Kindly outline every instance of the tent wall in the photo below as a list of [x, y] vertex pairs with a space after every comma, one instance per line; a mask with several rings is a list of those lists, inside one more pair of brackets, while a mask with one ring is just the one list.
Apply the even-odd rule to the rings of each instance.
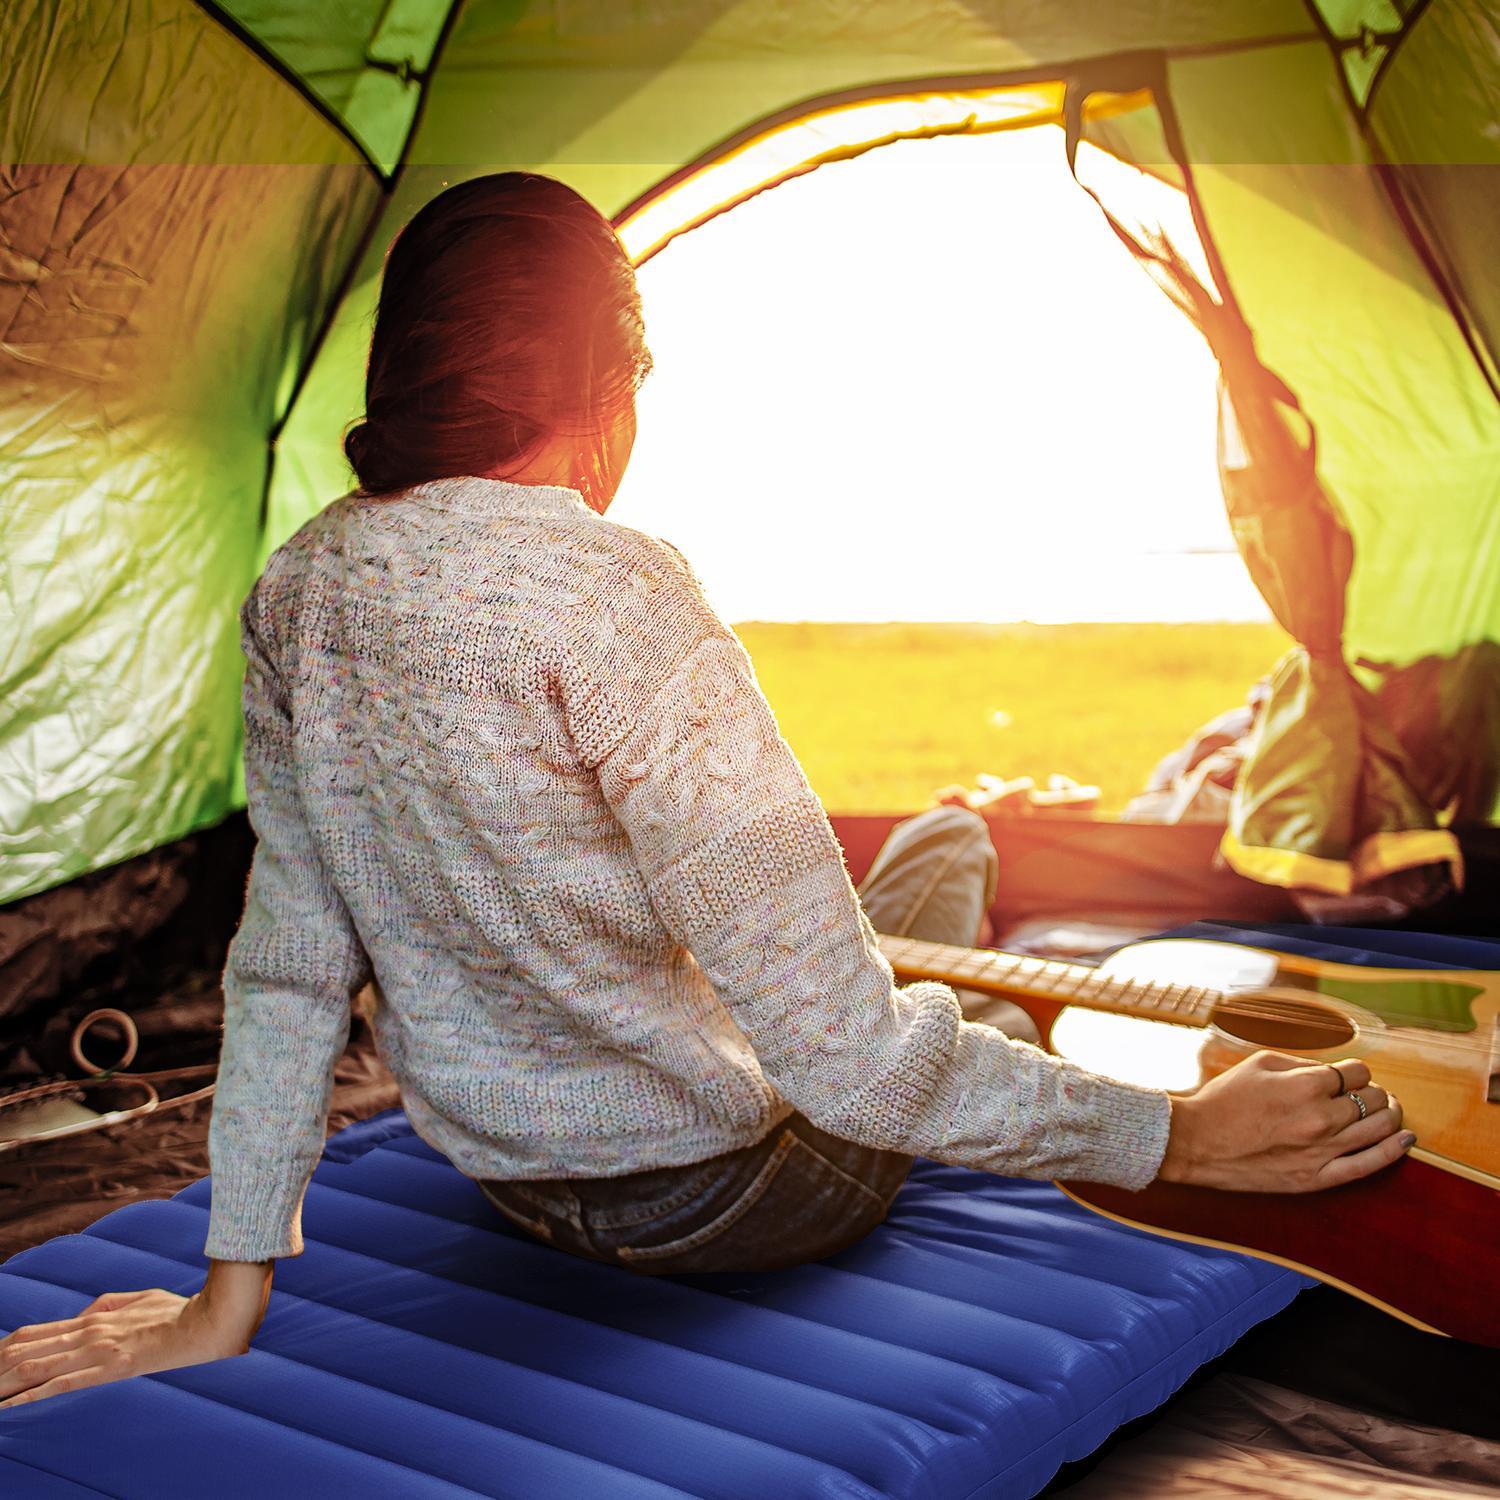
[[246, 36], [256, 49], [275, 59], [339, 124], [384, 175], [397, 167], [422, 102], [424, 81], [457, 0], [342, 0], [336, 5], [288, 5], [282, 0], [225, 0], [222, 5], [205, 5]]
[[290, 87], [206, 14], [182, 0], [148, 0], [128, 7], [23, 4], [0, 9], [0, 53], [7, 65], [0, 150], [0, 238], [0, 492], [4, 529], [4, 685], [0, 692], [0, 900], [11, 899], [122, 859], [219, 819], [238, 802], [238, 604], [255, 576], [273, 424], [380, 191], [367, 165]]
[[[1500, 278], [1495, 277], [1495, 245], [1500, 242], [1500, 195], [1494, 184], [1500, 162], [1500, 5], [1488, 0], [1433, 0], [1416, 15], [1408, 36], [1382, 72], [1368, 101], [1368, 117], [1376, 147], [1393, 166], [1393, 173], [1473, 329], [1493, 381], [1500, 361]], [[1433, 80], [1443, 80], [1435, 100]]]
[[[1309, 45], [1237, 59], [1188, 59], [1171, 64], [1169, 81], [1210, 223], [1264, 361], [1290, 384], [1319, 431], [1319, 475], [1345, 515], [1356, 548], [1344, 630], [1344, 654], [1371, 686], [1383, 688], [1388, 716], [1432, 804], [1468, 824], [1494, 820], [1500, 812], [1500, 736], [1480, 732], [1500, 719], [1500, 677], [1492, 644], [1500, 639], [1500, 411], [1484, 371], [1397, 214], [1321, 49]], [[1484, 213], [1472, 224], [1458, 224], [1445, 240], [1476, 264]], [[1405, 63], [1398, 52], [1376, 97], [1377, 106]], [[1484, 168], [1437, 161], [1442, 170], [1466, 171], [1476, 189]], [[1455, 158], [1474, 145], [1462, 132], [1449, 143]], [[1275, 95], [1277, 110], [1254, 110], [1250, 101]]]

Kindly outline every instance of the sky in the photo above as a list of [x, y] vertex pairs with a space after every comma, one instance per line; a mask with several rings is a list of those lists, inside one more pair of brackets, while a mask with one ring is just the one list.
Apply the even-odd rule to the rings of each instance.
[[[672, 241], [638, 272], [654, 368], [639, 396], [639, 437], [610, 518], [667, 537], [688, 555], [718, 610], [729, 620], [1200, 620], [1269, 618], [1231, 544], [1215, 470], [1214, 363], [1199, 335], [1134, 262], [1065, 167], [1060, 130], [1044, 127], [1003, 134], [899, 142], [792, 180]], [[1180, 193], [1130, 173], [1173, 214], [1186, 218]]]

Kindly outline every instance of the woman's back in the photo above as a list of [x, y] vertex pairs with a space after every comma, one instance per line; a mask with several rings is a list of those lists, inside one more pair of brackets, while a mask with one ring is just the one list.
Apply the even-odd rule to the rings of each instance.
[[[669, 547], [596, 516], [569, 490], [470, 478], [429, 483], [377, 501], [346, 496], [276, 553], [246, 610], [246, 621], [285, 697], [289, 764], [269, 771], [293, 780], [312, 846], [365, 951], [378, 985], [377, 1037], [420, 1131], [477, 1175], [526, 1177], [582, 1170], [608, 1175], [668, 1158], [686, 1160], [752, 1139], [788, 1109], [765, 1081], [752, 1051], [700, 969], [656, 917], [628, 834], [607, 803], [594, 768], [614, 727], [605, 702], [642, 692], [652, 646], [640, 638], [653, 598], [671, 593], [688, 629], [695, 586]], [[732, 649], [704, 608], [698, 670]], [[237, 940], [232, 972], [258, 940], [253, 924]], [[760, 726], [746, 719], [743, 748], [753, 758]], [[261, 827], [262, 838], [279, 845], [287, 830]]]

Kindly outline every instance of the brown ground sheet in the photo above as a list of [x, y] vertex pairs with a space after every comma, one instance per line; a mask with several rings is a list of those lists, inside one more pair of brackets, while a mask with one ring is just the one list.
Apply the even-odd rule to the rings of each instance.
[[[75, 1233], [117, 1207], [140, 1200], [169, 1197], [209, 1172], [207, 1136], [212, 1100], [211, 1096], [177, 1107], [164, 1107], [142, 1117], [51, 1142], [41, 1142], [0, 1153], [0, 1259], [60, 1234]], [[354, 1019], [349, 1046], [337, 1064], [329, 1132], [400, 1103], [396, 1083], [375, 1054], [369, 1029], [363, 1020]], [[212, 1078], [187, 1079], [178, 1092], [189, 1092]]]
[[1241, 1376], [1219, 1375], [1168, 1404], [1148, 1431], [1117, 1446], [1092, 1472], [1065, 1491], [1081, 1500], [1214, 1500], [1430, 1500], [1434, 1495], [1500, 1495], [1500, 1444], [1438, 1428], [1395, 1421]]

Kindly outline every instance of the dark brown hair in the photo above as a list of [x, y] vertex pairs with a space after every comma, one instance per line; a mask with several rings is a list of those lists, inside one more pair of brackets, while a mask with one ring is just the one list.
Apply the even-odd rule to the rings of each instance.
[[452, 186], [424, 205], [398, 234], [387, 253], [367, 369], [365, 418], [347, 434], [343, 447], [364, 491], [378, 494], [434, 479], [519, 467], [538, 444], [554, 432], [590, 433], [636, 391], [650, 367], [633, 267], [610, 222], [574, 190], [552, 178], [524, 171], [481, 176]]

